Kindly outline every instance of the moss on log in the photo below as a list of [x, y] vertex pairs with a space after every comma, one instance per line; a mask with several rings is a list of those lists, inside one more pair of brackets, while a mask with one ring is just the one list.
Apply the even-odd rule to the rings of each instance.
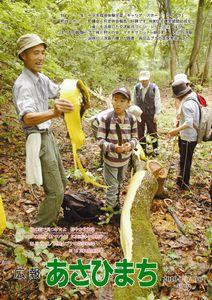
[[[134, 175], [130, 183], [128, 191], [122, 211], [121, 218], [120, 235], [123, 252], [125, 258], [134, 263], [142, 261], [142, 258], [148, 258], [150, 263], [154, 262], [158, 263], [158, 270], [155, 270], [159, 279], [153, 289], [153, 291], [157, 290], [157, 287], [161, 280], [163, 275], [162, 260], [157, 241], [153, 232], [150, 220], [150, 210], [151, 202], [158, 189], [158, 184], [154, 175], [147, 171], [139, 170], [139, 166], [136, 167], [137, 171]], [[139, 272], [135, 272], [135, 274], [130, 276], [134, 281], [134, 286], [119, 287], [115, 286], [113, 293], [113, 300], [135, 300], [139, 297], [146, 297], [151, 293], [152, 289], [148, 288], [140, 288], [137, 277]]]

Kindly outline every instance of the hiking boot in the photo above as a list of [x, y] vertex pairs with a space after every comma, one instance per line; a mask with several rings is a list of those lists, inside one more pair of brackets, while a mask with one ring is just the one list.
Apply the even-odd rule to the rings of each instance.
[[180, 189], [183, 190], [190, 190], [189, 185], [189, 184], [184, 183], [181, 177], [178, 177], [176, 181], [177, 187], [178, 185]]

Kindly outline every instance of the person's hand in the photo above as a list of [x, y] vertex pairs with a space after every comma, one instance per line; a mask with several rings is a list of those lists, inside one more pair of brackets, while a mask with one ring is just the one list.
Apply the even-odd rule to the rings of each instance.
[[123, 149], [124, 151], [122, 152], [128, 152], [132, 150], [132, 147], [130, 143], [128, 142], [124, 144]]
[[60, 117], [62, 113], [70, 112], [73, 111], [73, 106], [68, 100], [64, 99], [57, 99], [56, 101], [55, 99], [54, 108], [54, 116], [56, 117]]
[[156, 123], [157, 121], [157, 115], [154, 115], [153, 122]]
[[177, 128], [179, 125], [179, 119], [178, 121], [177, 117], [173, 123], [173, 127]]
[[124, 152], [123, 146], [121, 146], [117, 144], [115, 146], [115, 151], [118, 155], [119, 154]]
[[176, 129], [174, 129], [168, 132], [168, 136], [169, 138], [174, 137], [178, 134], [178, 130]]
[[179, 108], [181, 103], [179, 99], [175, 99], [175, 102], [174, 102], [176, 110], [180, 109]]

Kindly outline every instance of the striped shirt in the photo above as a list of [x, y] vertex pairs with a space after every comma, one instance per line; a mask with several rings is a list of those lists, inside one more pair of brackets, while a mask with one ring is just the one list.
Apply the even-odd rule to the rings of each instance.
[[114, 112], [113, 112], [111, 117], [109, 130], [106, 138], [106, 125], [107, 115], [102, 116], [99, 125], [97, 136], [99, 143], [101, 150], [102, 148], [104, 162], [109, 165], [115, 167], [121, 167], [126, 165], [129, 161], [132, 151], [125, 153], [117, 154], [115, 151], [115, 145], [119, 143], [118, 135], [116, 129], [116, 124], [118, 124], [120, 128], [121, 132], [122, 142], [123, 144], [129, 142], [133, 150], [136, 147], [138, 135], [137, 134], [137, 122], [135, 117], [133, 115], [133, 125], [131, 129], [130, 119], [128, 114], [126, 112], [123, 124], [120, 119], [116, 116]]

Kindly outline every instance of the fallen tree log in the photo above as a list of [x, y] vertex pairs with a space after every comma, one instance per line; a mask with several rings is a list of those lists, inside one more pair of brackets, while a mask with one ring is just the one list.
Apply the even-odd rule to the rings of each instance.
[[136, 297], [147, 297], [152, 291], [156, 291], [163, 275], [162, 260], [157, 241], [152, 229], [150, 218], [150, 210], [151, 202], [158, 190], [158, 183], [156, 178], [151, 172], [144, 170], [144, 166], [143, 162], [136, 161], [136, 171], [130, 183], [122, 211], [121, 217], [120, 234], [121, 243], [124, 255], [127, 260], [135, 263], [143, 261], [142, 258], [148, 258], [149, 263], [157, 263], [158, 269], [154, 271], [157, 275], [157, 282], [155, 286], [151, 288], [141, 288], [137, 278], [139, 270], [135, 269], [135, 274], [129, 276], [134, 280], [134, 284], [131, 286], [127, 285], [126, 287], [115, 287], [113, 293], [113, 300], [133, 300], [138, 298]]

